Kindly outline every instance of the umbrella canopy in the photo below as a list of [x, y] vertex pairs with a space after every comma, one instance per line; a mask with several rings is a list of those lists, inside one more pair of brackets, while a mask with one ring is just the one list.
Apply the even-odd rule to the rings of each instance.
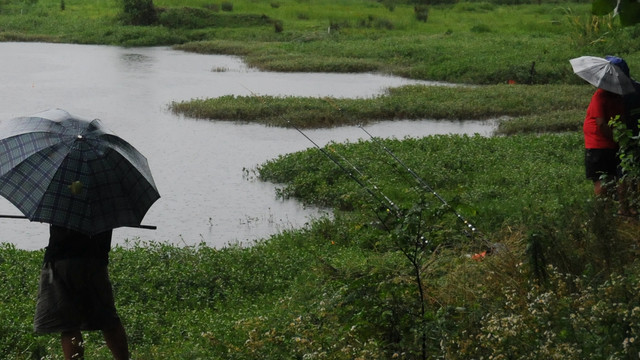
[[617, 94], [624, 95], [635, 92], [631, 79], [619, 68], [606, 59], [592, 56], [583, 56], [570, 60], [574, 73], [593, 85], [597, 87]]
[[131, 145], [102, 126], [100, 120], [86, 120], [72, 115], [62, 109], [54, 109], [26, 117], [20, 117], [0, 122], [0, 194], [16, 206], [29, 220], [43, 222], [68, 228], [92, 235], [107, 230], [124, 226], [139, 226], [150, 206], [160, 197], [150, 171], [146, 158]]

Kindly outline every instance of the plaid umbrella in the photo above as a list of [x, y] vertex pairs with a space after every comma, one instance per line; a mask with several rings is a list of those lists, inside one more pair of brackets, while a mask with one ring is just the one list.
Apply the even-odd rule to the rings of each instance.
[[635, 92], [631, 79], [619, 67], [614, 65], [608, 60], [603, 58], [590, 56], [583, 56], [569, 60], [571, 64], [575, 74], [579, 76], [591, 84], [597, 87], [617, 94], [624, 95]]
[[150, 171], [146, 158], [128, 143], [105, 128], [98, 119], [90, 121], [76, 117], [61, 109], [54, 109], [26, 117], [20, 117], [0, 122], [0, 194], [14, 204], [29, 220], [48, 223], [72, 229], [91, 235], [107, 230], [124, 226], [139, 226], [148, 209], [160, 197]]

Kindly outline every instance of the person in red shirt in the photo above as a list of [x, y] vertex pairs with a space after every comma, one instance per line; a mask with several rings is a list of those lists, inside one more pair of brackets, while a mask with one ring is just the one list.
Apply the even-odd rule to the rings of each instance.
[[[598, 88], [595, 92], [588, 107], [583, 127], [585, 146], [585, 163], [586, 177], [593, 181], [596, 195], [605, 194], [601, 179], [603, 174], [616, 179], [620, 174], [620, 162], [617, 154], [618, 146], [613, 137], [613, 132], [608, 123], [612, 119], [618, 116], [622, 118], [628, 117], [625, 111], [625, 98], [621, 95]], [[620, 69], [623, 74], [630, 78], [628, 64], [622, 59], [611, 55], [604, 58]]]
[[594, 192], [598, 195], [603, 194], [603, 189], [601, 180], [601, 176], [604, 175], [615, 177], [617, 173], [619, 161], [617, 155], [618, 146], [614, 140], [612, 130], [608, 124], [609, 120], [618, 116], [622, 116], [624, 112], [624, 102], [622, 96], [599, 88], [594, 94], [588, 107], [586, 117], [584, 121], [583, 128], [585, 147], [585, 163], [586, 177], [594, 182]]

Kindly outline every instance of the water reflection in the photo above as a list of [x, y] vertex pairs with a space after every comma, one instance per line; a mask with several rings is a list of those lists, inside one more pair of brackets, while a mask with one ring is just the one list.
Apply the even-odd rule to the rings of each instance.
[[[311, 143], [294, 130], [226, 122], [195, 120], [174, 115], [167, 111], [167, 104], [174, 101], [229, 95], [250, 95], [248, 89], [261, 95], [302, 96], [367, 97], [378, 95], [387, 88], [424, 82], [371, 74], [342, 74], [264, 73], [249, 68], [237, 57], [183, 53], [162, 47], [125, 49], [117, 47], [34, 43], [0, 43], [0, 72], [4, 93], [0, 109], [0, 120], [27, 115], [57, 107], [86, 118], [101, 118], [103, 123], [146, 155], [162, 197], [147, 214], [144, 223], [157, 225], [159, 230], [117, 229], [114, 233], [115, 242], [121, 243], [128, 238], [140, 237], [144, 240], [167, 241], [178, 244], [195, 244], [202, 242], [212, 246], [221, 246], [238, 241], [251, 241], [288, 228], [301, 226], [311, 217], [318, 215], [319, 210], [306, 208], [297, 202], [275, 200], [274, 186], [246, 178], [246, 170], [279, 155], [313, 147]], [[494, 124], [481, 122], [397, 121], [371, 125], [366, 128], [377, 137], [423, 136], [435, 133], [472, 133], [490, 134]], [[13, 243], [22, 248], [32, 249], [44, 247], [47, 241], [47, 225], [17, 220], [0, 220], [0, 241]], [[356, 127], [306, 131], [320, 146], [332, 141], [356, 140], [369, 137]], [[0, 214], [17, 214], [15, 207], [2, 198], [0, 202]]]
[[153, 64], [153, 58], [149, 56], [141, 54], [135, 53], [125, 53], [120, 56], [121, 61], [120, 63], [125, 65], [123, 68], [124, 71], [128, 71], [136, 73], [141, 72], [145, 72], [152, 68]]

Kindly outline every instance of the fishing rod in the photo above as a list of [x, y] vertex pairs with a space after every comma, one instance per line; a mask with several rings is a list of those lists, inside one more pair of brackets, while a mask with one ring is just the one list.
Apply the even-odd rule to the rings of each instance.
[[436, 198], [442, 202], [444, 206], [451, 210], [458, 219], [464, 224], [474, 233], [478, 231], [478, 229], [458, 212], [441, 196], [421, 177], [412, 169], [409, 167], [394, 154], [380, 139], [375, 137], [371, 134], [361, 125], [357, 126], [363, 131], [370, 136], [371, 139], [379, 145], [399, 164], [412, 175], [417, 182], [426, 190], [433, 194]]
[[[421, 177], [412, 169], [408, 166], [391, 151], [380, 139], [375, 137], [362, 126], [362, 124], [358, 124], [358, 127], [363, 131], [378, 145], [399, 164], [416, 180], [421, 187], [429, 192], [442, 202], [445, 207], [451, 210], [456, 217], [473, 233], [478, 232], [478, 229], [458, 212], [441, 196]], [[324, 100], [340, 112], [343, 112], [341, 108], [330, 99], [325, 96]]]
[[[315, 148], [328, 158], [370, 195], [384, 207], [387, 212], [393, 212], [394, 215], [399, 218], [401, 212], [398, 206], [377, 187], [368, 180], [369, 184], [381, 195], [375, 193], [368, 187], [356, 176], [339, 161], [320, 146], [297, 126], [279, 112], [274, 112], [291, 127], [292, 127], [313, 144]], [[347, 163], [353, 169], [362, 177], [366, 179], [366, 176], [354, 165], [345, 158], [338, 154], [343, 162]], [[255, 97], [270, 109], [273, 110], [269, 104], [261, 97], [249, 89], [242, 85], [241, 85]], [[386, 227], [385, 222], [376, 211], [376, 215], [380, 220], [382, 225]], [[334, 150], [333, 152], [337, 154]]]
[[[421, 307], [421, 317], [423, 322], [423, 326], [426, 326], [427, 318], [425, 308], [425, 298], [421, 273], [423, 268], [422, 258], [426, 252], [420, 251], [430, 244], [424, 236], [420, 228], [416, 233], [413, 250], [399, 246], [399, 251], [402, 252], [412, 265], [415, 271], [416, 281], [418, 285], [418, 290]], [[399, 208], [385, 195], [374, 185], [374, 188], [383, 196], [387, 203], [383, 201], [369, 188], [358, 178], [325, 150], [322, 148], [297, 126], [279, 112], [274, 112], [282, 119], [291, 126], [308, 140], [322, 153], [346, 173], [373, 197], [386, 206], [388, 204], [387, 210], [389, 213], [393, 207], [394, 211], [393, 213], [402, 223], [403, 215]], [[426, 331], [422, 332], [422, 346], [423, 358], [426, 359]], [[348, 164], [362, 177], [367, 178], [350, 162], [342, 156], [340, 156], [344, 162]], [[382, 226], [390, 233], [392, 232], [381, 217], [379, 213], [375, 211], [376, 215], [381, 222]], [[259, 99], [264, 104], [271, 109], [271, 106], [253, 92], [245, 87], [251, 94]], [[322, 258], [318, 258], [322, 263], [326, 263]], [[423, 214], [421, 210], [420, 216]]]
[[389, 198], [374, 184], [369, 180], [367, 176], [366, 176], [354, 165], [347, 159], [343, 156], [338, 153], [333, 149], [329, 147], [332, 151], [332, 152], [337, 154], [340, 158], [343, 161], [349, 165], [353, 169], [357, 172], [359, 176], [365, 179], [367, 179], [367, 182], [385, 199], [386, 203], [390, 205], [393, 209], [395, 211], [400, 214], [400, 210], [398, 206]]

